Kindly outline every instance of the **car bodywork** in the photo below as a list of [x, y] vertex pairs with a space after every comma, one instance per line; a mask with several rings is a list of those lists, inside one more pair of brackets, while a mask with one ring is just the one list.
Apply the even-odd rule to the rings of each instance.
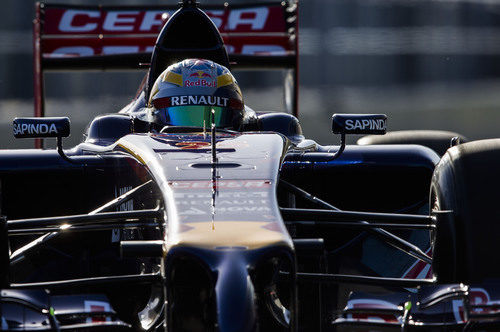
[[[2, 329], [122, 329], [184, 331], [319, 331], [372, 327], [378, 329], [465, 327], [471, 321], [485, 319], [489, 324], [497, 312], [495, 292], [482, 286], [436, 285], [432, 270], [432, 234], [440, 215], [430, 215], [428, 196], [433, 171], [440, 158], [432, 149], [418, 145], [345, 146], [345, 134], [380, 134], [385, 132], [385, 116], [338, 115], [333, 118], [333, 131], [341, 135], [341, 146], [321, 146], [303, 137], [297, 118], [289, 114], [255, 114], [255, 120], [242, 132], [212, 128], [163, 128], [156, 132], [133, 116], [147, 98], [148, 88], [167, 63], [187, 57], [201, 57], [225, 62], [236, 61], [243, 67], [286, 68], [286, 109], [297, 117], [297, 2], [209, 8], [222, 33], [192, 1], [184, 1], [180, 10], [172, 14], [157, 38], [148, 77], [135, 100], [118, 114], [99, 116], [90, 123], [84, 143], [64, 152], [61, 138], [69, 133], [69, 123], [64, 119], [15, 119], [14, 135], [30, 137], [58, 137], [58, 150], [0, 150], [2, 237]], [[85, 40], [75, 47], [72, 34], [104, 29], [105, 14], [117, 18], [117, 11], [139, 12], [137, 7], [119, 8], [39, 5], [35, 31], [35, 56], [36, 116], [43, 116], [43, 68], [139, 67], [140, 58], [149, 61], [150, 53], [100, 54], [54, 57], [55, 45], [104, 51], [108, 39]], [[231, 17], [243, 21], [242, 29], [251, 29], [254, 22], [242, 13], [246, 11], [271, 14], [270, 27], [278, 26], [280, 31], [256, 36], [247, 30], [233, 35], [224, 29], [237, 28]], [[190, 23], [205, 24], [215, 43], [201, 46], [190, 34]], [[257, 55], [225, 53], [224, 41], [242, 50], [245, 45], [273, 45]], [[173, 9], [160, 7], [140, 14], [142, 26], [152, 28], [160, 14]], [[62, 35], [43, 37], [43, 32], [61, 30], [62, 22], [68, 25]], [[370, 291], [372, 286], [384, 294], [349, 293], [354, 290]], [[146, 41], [137, 45], [151, 45], [156, 37], [148, 31]], [[480, 302], [474, 292], [485, 294]]]

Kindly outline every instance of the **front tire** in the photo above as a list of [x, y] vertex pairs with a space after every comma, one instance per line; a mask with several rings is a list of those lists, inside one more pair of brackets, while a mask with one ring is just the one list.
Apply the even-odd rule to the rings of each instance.
[[473, 283], [480, 283], [487, 279], [500, 277], [500, 267], [494, 259], [500, 248], [500, 204], [499, 200], [500, 182], [500, 139], [492, 139], [472, 142], [456, 146], [447, 151], [437, 166], [434, 172], [431, 187], [431, 202], [437, 221], [436, 234], [433, 241], [433, 251], [434, 255], [433, 270], [439, 283], [452, 283], [456, 282]]

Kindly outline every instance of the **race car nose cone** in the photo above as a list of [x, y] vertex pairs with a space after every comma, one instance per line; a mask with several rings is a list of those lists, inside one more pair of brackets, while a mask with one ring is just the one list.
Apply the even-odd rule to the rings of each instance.
[[217, 283], [215, 288], [216, 294], [218, 322], [220, 332], [246, 332], [255, 331], [256, 327], [255, 292], [250, 276], [248, 274], [246, 263], [238, 253], [229, 251], [226, 255], [224, 259], [219, 266]]

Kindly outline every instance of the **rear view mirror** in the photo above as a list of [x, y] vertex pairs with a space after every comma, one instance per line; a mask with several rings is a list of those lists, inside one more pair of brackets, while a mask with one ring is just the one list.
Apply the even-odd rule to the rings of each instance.
[[383, 114], [334, 114], [332, 117], [332, 133], [341, 135], [341, 142], [339, 148], [336, 153], [332, 156], [330, 160], [334, 160], [341, 156], [346, 146], [345, 136], [348, 134], [365, 134], [384, 135], [386, 132], [386, 127], [387, 116]]
[[70, 134], [70, 121], [68, 117], [31, 117], [29, 118], [15, 118], [13, 121], [13, 133], [15, 138], [34, 138], [57, 137], [68, 137]]
[[384, 135], [386, 132], [386, 128], [387, 116], [383, 114], [334, 114], [332, 118], [332, 132], [335, 134], [363, 134]]
[[71, 159], [65, 154], [62, 145], [62, 138], [70, 136], [70, 121], [68, 117], [32, 117], [30, 118], [15, 118], [13, 121], [13, 133], [15, 138], [42, 138], [53, 137], [57, 138], [57, 145], [56, 149], [61, 158], [73, 164], [78, 164], [78, 162]]

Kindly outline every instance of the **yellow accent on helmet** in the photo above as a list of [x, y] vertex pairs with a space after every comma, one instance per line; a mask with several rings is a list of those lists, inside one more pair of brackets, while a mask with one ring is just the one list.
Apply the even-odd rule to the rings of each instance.
[[233, 82], [234, 84], [234, 80], [232, 75], [228, 73], [227, 73], [217, 77], [217, 87], [220, 87], [232, 84]]
[[153, 87], [153, 91], [152, 89], [151, 93], [148, 103], [148, 107], [152, 107], [152, 101], [154, 97], [159, 91], [159, 89], [158, 84], [154, 84]]
[[240, 97], [242, 100], [243, 98], [242, 93], [239, 86], [236, 85], [235, 90]]
[[164, 82], [172, 83], [181, 86], [183, 86], [183, 79], [181, 74], [173, 73], [175, 72], [168, 71], [163, 79]]

